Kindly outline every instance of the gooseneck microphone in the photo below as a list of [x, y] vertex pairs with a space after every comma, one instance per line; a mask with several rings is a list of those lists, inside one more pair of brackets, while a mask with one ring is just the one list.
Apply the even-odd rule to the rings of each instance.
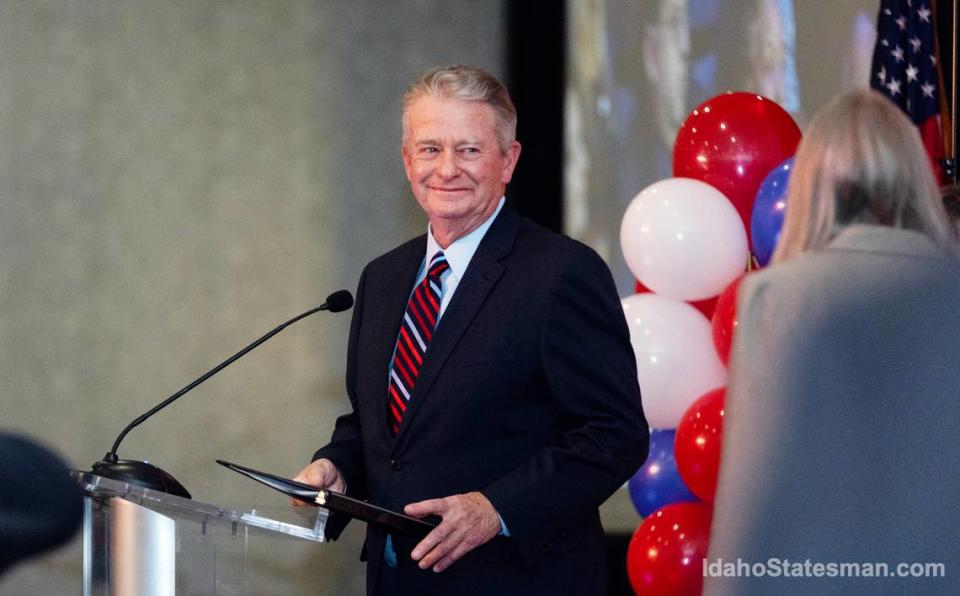
[[118, 460], [117, 453], [120, 443], [131, 430], [205, 381], [293, 323], [322, 310], [337, 312], [348, 310], [353, 304], [353, 297], [348, 290], [339, 290], [329, 295], [324, 303], [297, 316], [279, 325], [232, 356], [160, 403], [128, 424], [119, 435], [103, 459], [93, 464], [92, 469], [93, 473], [105, 477], [142, 486], [148, 488], [191, 499], [190, 494], [182, 484], [165, 471], [145, 461], [129, 460]]

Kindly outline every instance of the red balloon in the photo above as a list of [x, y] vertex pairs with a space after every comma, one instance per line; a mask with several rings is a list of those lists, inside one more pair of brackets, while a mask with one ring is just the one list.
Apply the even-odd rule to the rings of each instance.
[[752, 205], [760, 185], [772, 169], [794, 154], [801, 137], [800, 130], [790, 115], [774, 102], [757, 94], [744, 92], [730, 92], [712, 98], [699, 105], [687, 118], [679, 129], [673, 152], [673, 172], [675, 177], [689, 177], [708, 183], [722, 192], [737, 208], [749, 237], [751, 226]]
[[718, 301], [718, 297], [715, 297], [699, 301], [687, 302], [699, 310], [708, 319], [710, 319], [715, 311], [716, 306]]
[[[691, 301], [687, 303], [696, 308], [707, 318], [711, 319], [717, 305], [718, 297], [714, 297], [698, 301]], [[634, 293], [639, 294], [652, 292], [652, 291], [639, 281], [636, 280]]]
[[704, 501], [712, 503], [715, 495], [720, 460], [725, 394], [725, 388], [719, 388], [704, 394], [688, 408], [678, 424], [675, 435], [675, 457], [679, 474], [686, 485], [695, 495]]
[[703, 577], [703, 561], [707, 555], [712, 514], [710, 506], [703, 503], [682, 502], [666, 505], [646, 517], [633, 535], [627, 551], [627, 570], [631, 585], [637, 594], [666, 595], [699, 595], [702, 589]]
[[726, 287], [717, 300], [716, 307], [711, 320], [713, 341], [717, 352], [724, 364], [728, 364], [730, 351], [737, 322], [736, 315], [737, 304], [736, 299], [738, 288], [744, 276], [742, 275]]

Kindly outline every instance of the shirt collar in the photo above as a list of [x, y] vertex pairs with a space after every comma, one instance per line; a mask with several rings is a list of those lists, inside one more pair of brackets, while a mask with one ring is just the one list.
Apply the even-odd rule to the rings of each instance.
[[506, 200], [502, 196], [496, 210], [480, 225], [469, 233], [453, 242], [445, 249], [441, 248], [434, 238], [429, 223], [428, 226], [426, 255], [424, 263], [428, 263], [436, 252], [442, 250], [450, 267], [450, 273], [460, 279], [463, 275], [481, 241], [501, 210]]

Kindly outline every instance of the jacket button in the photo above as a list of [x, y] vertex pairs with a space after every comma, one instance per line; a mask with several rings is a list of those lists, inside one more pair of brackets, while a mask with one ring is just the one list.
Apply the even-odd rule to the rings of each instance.
[[394, 458], [389, 461], [389, 466], [392, 471], [397, 471], [401, 469], [401, 462], [397, 459]]

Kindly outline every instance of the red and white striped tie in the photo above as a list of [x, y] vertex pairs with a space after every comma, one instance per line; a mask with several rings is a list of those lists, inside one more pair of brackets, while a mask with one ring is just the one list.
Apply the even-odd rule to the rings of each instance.
[[438, 251], [431, 259], [426, 276], [422, 282], [417, 285], [406, 307], [397, 342], [390, 373], [388, 392], [388, 422], [392, 433], [397, 434], [422, 365], [424, 356], [432, 338], [438, 320], [442, 293], [441, 275], [450, 267], [442, 251]]

